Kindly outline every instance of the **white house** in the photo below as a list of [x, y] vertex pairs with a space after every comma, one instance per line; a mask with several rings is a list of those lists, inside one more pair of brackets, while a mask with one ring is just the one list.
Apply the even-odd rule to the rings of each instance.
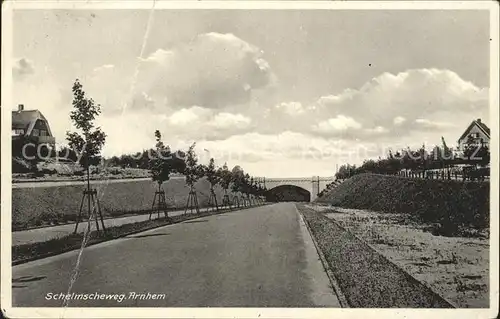
[[465, 145], [471, 137], [475, 144], [480, 145], [489, 145], [490, 139], [490, 130], [488, 126], [480, 120], [482, 119], [472, 120], [471, 124], [467, 128], [459, 139], [458, 142], [459, 149], [463, 151]]

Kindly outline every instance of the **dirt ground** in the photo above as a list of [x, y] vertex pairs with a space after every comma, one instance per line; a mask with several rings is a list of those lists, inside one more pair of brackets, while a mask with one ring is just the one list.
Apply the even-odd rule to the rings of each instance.
[[380, 213], [371, 211], [314, 205], [307, 205], [317, 211], [321, 211], [357, 236], [398, 266], [448, 300], [460, 308], [478, 308], [489, 307], [489, 239], [435, 236], [423, 230], [428, 225], [418, 225], [414, 223], [409, 223], [402, 215]]

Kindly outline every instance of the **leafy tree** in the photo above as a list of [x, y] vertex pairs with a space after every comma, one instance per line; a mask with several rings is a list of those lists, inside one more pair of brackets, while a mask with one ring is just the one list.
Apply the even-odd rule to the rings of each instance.
[[89, 169], [90, 165], [100, 163], [100, 152], [105, 142], [106, 134], [102, 131], [100, 127], [95, 127], [93, 123], [95, 119], [101, 112], [100, 105], [95, 103], [93, 99], [87, 97], [78, 79], [73, 84], [72, 90], [73, 94], [73, 100], [72, 104], [74, 108], [70, 113], [70, 117], [74, 125], [79, 132], [68, 132], [66, 133], [70, 148], [81, 154], [80, 164], [87, 170], [87, 183], [88, 189], [90, 192], [90, 173]]
[[194, 149], [197, 143], [193, 143], [189, 148], [186, 154], [184, 174], [186, 179], [186, 183], [190, 188], [190, 190], [193, 190], [195, 184], [199, 179], [203, 171], [202, 166], [198, 165], [198, 159]]
[[165, 145], [162, 141], [160, 130], [156, 130], [155, 133], [156, 142], [155, 149], [148, 154], [141, 154], [141, 159], [144, 158], [149, 159], [149, 168], [151, 171], [152, 176], [152, 180], [158, 183], [158, 191], [160, 191], [162, 184], [170, 179], [170, 175], [175, 172], [183, 172], [185, 168], [185, 162], [175, 154], [172, 153], [170, 147]]
[[217, 169], [217, 173], [221, 187], [224, 189], [224, 193], [227, 194], [227, 190], [228, 190], [232, 180], [232, 175], [231, 170], [230, 172], [226, 163], [225, 163], [222, 168]]
[[218, 171], [215, 166], [215, 162], [213, 158], [211, 158], [208, 165], [207, 166], [203, 166], [204, 176], [206, 176], [211, 186], [211, 190], [213, 190], [216, 185], [220, 183], [220, 177], [218, 173], [217, 174]]
[[[234, 194], [235, 193], [242, 193], [244, 190], [244, 176], [245, 174], [243, 170], [240, 166], [235, 166], [232, 170], [231, 177], [232, 175], [232, 181], [231, 188]], [[237, 194], [237, 198], [239, 197]]]

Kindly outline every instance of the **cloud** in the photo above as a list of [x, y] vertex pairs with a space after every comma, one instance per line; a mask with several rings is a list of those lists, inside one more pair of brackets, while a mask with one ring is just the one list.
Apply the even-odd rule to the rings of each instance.
[[107, 64], [100, 66], [93, 69], [93, 72], [96, 73], [104, 72], [105, 70], [114, 69], [114, 65], [112, 64]]
[[445, 122], [440, 122], [432, 121], [428, 119], [424, 119], [420, 118], [415, 120], [416, 125], [423, 128], [428, 129], [435, 129], [437, 130], [445, 128], [453, 127], [455, 126], [451, 123]]
[[330, 95], [319, 98], [317, 103], [321, 108], [324, 115], [335, 116], [339, 114], [351, 117], [366, 127], [376, 127], [380, 126], [394, 129], [400, 127], [396, 131], [403, 134], [416, 130], [439, 126], [427, 124], [415, 120], [422, 118], [432, 119], [437, 122], [442, 122], [439, 118], [445, 114], [464, 115], [476, 117], [474, 114], [488, 109], [488, 88], [477, 88], [473, 83], [464, 80], [455, 73], [449, 70], [427, 69], [413, 69], [396, 74], [384, 73], [364, 84], [361, 88], [356, 90], [350, 89], [344, 91], [338, 95]]
[[30, 60], [26, 58], [18, 58], [14, 63], [12, 71], [14, 80], [21, 80], [34, 73], [35, 70], [33, 61]]
[[306, 111], [303, 107], [301, 103], [297, 102], [282, 102], [284, 103], [277, 104], [275, 107], [276, 109], [281, 110], [285, 113], [291, 116], [298, 116], [302, 114]]
[[212, 109], [198, 106], [193, 107], [176, 110], [169, 116], [162, 116], [165, 120], [165, 132], [170, 136], [174, 136], [181, 139], [204, 140], [222, 140], [238, 134], [244, 133], [249, 131], [253, 128], [251, 118], [238, 113], [236, 114], [228, 112], [218, 112]]
[[209, 124], [215, 128], [222, 129], [228, 129], [236, 127], [243, 128], [247, 127], [251, 124], [251, 119], [241, 114], [234, 114], [225, 112], [221, 112], [223, 113], [216, 114], [212, 120]]
[[158, 99], [167, 99], [170, 106], [187, 107], [194, 105], [202, 105], [209, 108], [222, 108], [229, 105], [242, 104], [247, 103], [251, 98], [253, 91], [265, 88], [272, 84], [275, 78], [268, 63], [263, 57], [263, 51], [257, 47], [231, 34], [212, 33], [199, 34], [194, 40], [188, 43], [180, 43], [167, 50], [159, 49], [146, 58], [141, 59], [142, 63], [139, 83], [141, 90]]
[[403, 124], [406, 120], [404, 117], [398, 116], [394, 118], [393, 121], [394, 125], [399, 125]]
[[[277, 133], [287, 130], [331, 138], [340, 137], [349, 139], [370, 141], [379, 139], [416, 138], [432, 138], [429, 133], [436, 135], [440, 132], [447, 134], [454, 139], [461, 129], [477, 117], [488, 118], [488, 88], [480, 88], [462, 78], [452, 71], [435, 69], [413, 69], [395, 74], [384, 73], [368, 81], [357, 89], [351, 88], [345, 89], [341, 93], [322, 96], [306, 108], [299, 102], [290, 102], [282, 103], [262, 112], [263, 116], [259, 123], [267, 128], [260, 131], [267, 133]], [[454, 126], [448, 122], [450, 114], [454, 115]]]
[[351, 117], [346, 116], [342, 115], [337, 115], [335, 118], [331, 118], [325, 121], [320, 122], [316, 125], [313, 126], [312, 130], [318, 132], [327, 134], [332, 133], [344, 132], [351, 129], [356, 130], [361, 129], [362, 125]]
[[170, 116], [167, 120], [169, 124], [179, 127], [185, 127], [190, 129], [194, 127], [190, 125], [199, 125], [205, 122], [211, 114], [211, 110], [197, 106], [183, 109], [177, 111]]

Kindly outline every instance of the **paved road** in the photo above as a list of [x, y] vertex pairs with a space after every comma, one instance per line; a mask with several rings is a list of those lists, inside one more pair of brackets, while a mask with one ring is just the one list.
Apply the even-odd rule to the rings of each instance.
[[[82, 293], [125, 294], [127, 298], [120, 302], [112, 300], [72, 300], [68, 306], [81, 307], [145, 306], [152, 307], [236, 307], [240, 306], [255, 307], [311, 307], [318, 306], [339, 307], [339, 303], [330, 286], [309, 234], [293, 203], [282, 203], [206, 217], [164, 227], [86, 248], [84, 252], [78, 277], [71, 292]], [[47, 293], [66, 293], [71, 272], [77, 260], [76, 251], [12, 267], [13, 286], [12, 303], [14, 307], [36, 306], [41, 307], [61, 307], [61, 300], [46, 300]], [[129, 298], [130, 292], [157, 294], [165, 294], [165, 299], [155, 300], [145, 300]]]
[[[28, 230], [18, 231], [12, 232], [12, 246], [37, 242], [47, 241], [47, 240], [68, 235], [73, 233], [75, 227], [75, 223], [46, 227], [36, 228]], [[147, 214], [137, 215], [115, 218], [104, 219], [105, 227], [120, 226], [120, 225], [149, 220], [149, 213]], [[86, 221], [79, 223], [77, 232], [84, 232], [89, 224]], [[180, 215], [184, 213], [184, 210], [174, 211], [168, 212], [168, 215], [171, 217]], [[95, 222], [92, 222], [91, 229], [95, 230]], [[153, 213], [152, 218], [153, 219], [157, 218], [157, 213]], [[199, 209], [202, 211], [207, 210], [204, 208]]]

